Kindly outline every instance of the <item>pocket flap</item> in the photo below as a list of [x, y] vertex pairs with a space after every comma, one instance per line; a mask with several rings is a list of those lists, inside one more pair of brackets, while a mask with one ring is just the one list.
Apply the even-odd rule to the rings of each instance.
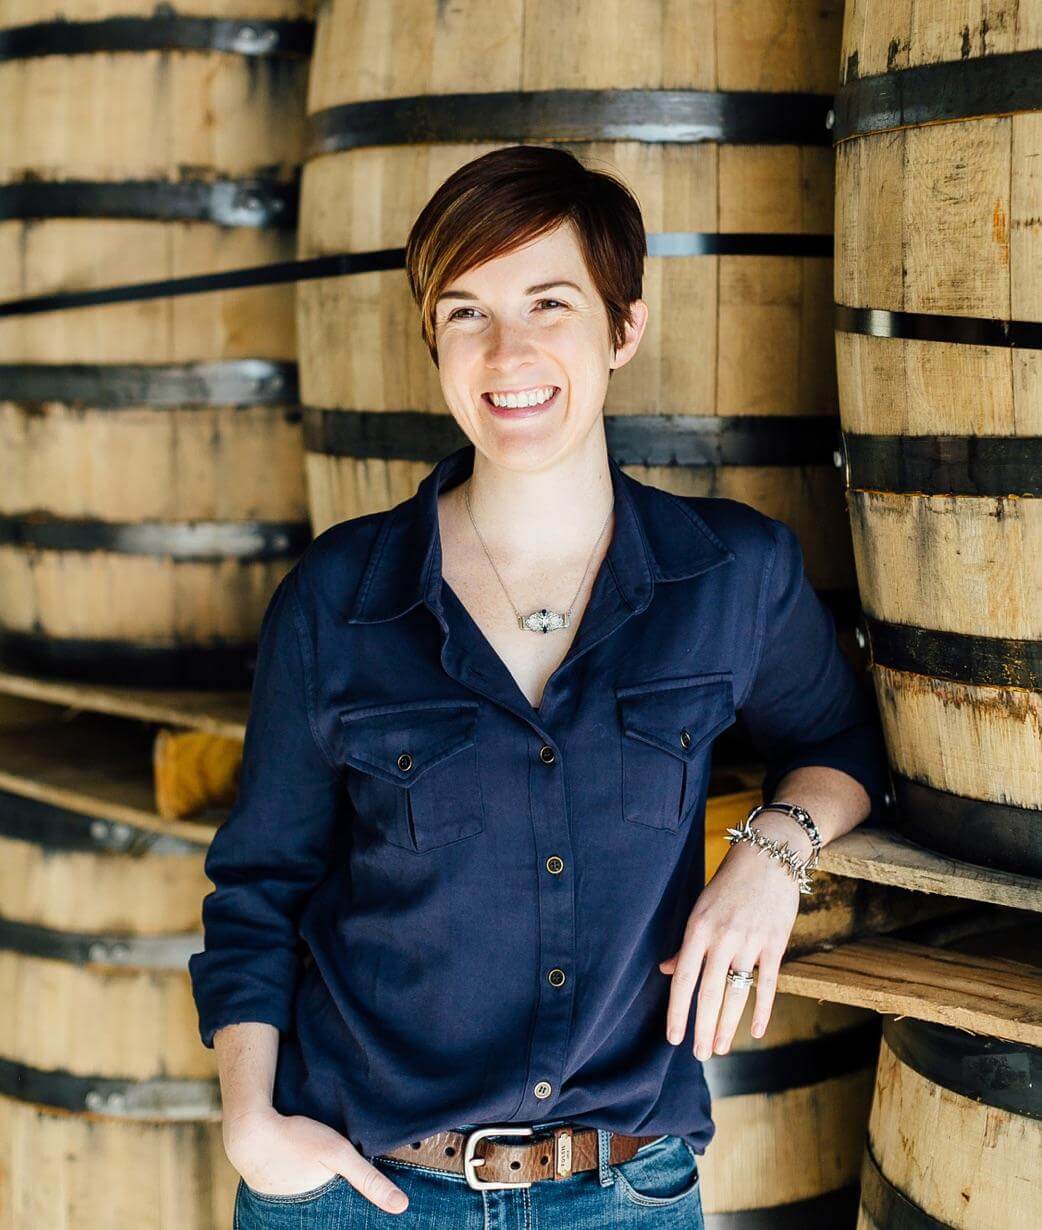
[[478, 702], [452, 699], [364, 706], [340, 712], [342, 752], [346, 763], [408, 789], [425, 773], [451, 756], [474, 744]]
[[735, 722], [732, 672], [717, 673], [658, 680], [616, 687], [615, 692], [621, 715], [623, 733], [691, 762], [708, 741]]

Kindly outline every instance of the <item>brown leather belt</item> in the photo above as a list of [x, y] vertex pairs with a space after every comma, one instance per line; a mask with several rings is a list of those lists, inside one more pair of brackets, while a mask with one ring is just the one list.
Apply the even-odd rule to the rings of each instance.
[[[567, 1179], [578, 1172], [599, 1169], [597, 1129], [579, 1125], [561, 1124], [536, 1130], [530, 1126], [510, 1125], [484, 1126], [465, 1133], [450, 1130], [431, 1135], [417, 1142], [402, 1145], [379, 1156], [408, 1161], [431, 1168], [465, 1176], [469, 1185], [476, 1190], [529, 1187], [536, 1181]], [[631, 1159], [642, 1145], [660, 1139], [662, 1135], [635, 1136], [611, 1132], [610, 1137], [610, 1162], [617, 1164]], [[516, 1142], [492, 1141], [491, 1137], [514, 1136], [527, 1138]]]

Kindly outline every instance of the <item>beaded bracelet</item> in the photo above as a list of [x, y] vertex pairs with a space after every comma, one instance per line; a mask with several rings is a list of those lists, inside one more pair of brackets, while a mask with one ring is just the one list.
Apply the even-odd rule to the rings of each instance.
[[801, 894], [808, 895], [813, 894], [812, 880], [808, 873], [809, 860], [802, 859], [797, 851], [793, 850], [787, 843], [770, 838], [761, 829], [750, 826], [751, 812], [740, 827], [726, 829], [725, 839], [732, 844], [748, 841], [780, 862], [789, 874], [796, 880]]

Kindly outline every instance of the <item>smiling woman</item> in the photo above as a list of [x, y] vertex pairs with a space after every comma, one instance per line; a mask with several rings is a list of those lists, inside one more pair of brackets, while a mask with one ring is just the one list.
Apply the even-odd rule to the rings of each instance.
[[[368, 1202], [407, 1216], [404, 1226], [484, 1224], [490, 1199], [539, 1226], [702, 1226], [700, 1160], [715, 1132], [702, 1060], [728, 1049], [758, 971], [752, 1033], [762, 1036], [813, 851], [881, 807], [886, 772], [878, 721], [804, 572], [800, 543], [789, 526], [733, 499], [674, 495], [628, 476], [607, 450], [603, 404], [612, 373], [635, 357], [649, 317], [640, 279], [646, 241], [639, 206], [624, 185], [555, 148], [519, 145], [484, 154], [451, 174], [417, 217], [406, 246], [408, 279], [446, 406], [468, 444], [441, 458], [408, 499], [321, 532], [274, 595], [263, 625], [238, 803], [214, 839], [205, 869], [218, 888], [204, 906], [208, 950], [190, 960], [204, 1041], [219, 1047], [228, 1152], [242, 1176], [238, 1227], [371, 1224]], [[705, 881], [705, 812], [712, 741], [740, 717], [767, 764], [763, 815]]]

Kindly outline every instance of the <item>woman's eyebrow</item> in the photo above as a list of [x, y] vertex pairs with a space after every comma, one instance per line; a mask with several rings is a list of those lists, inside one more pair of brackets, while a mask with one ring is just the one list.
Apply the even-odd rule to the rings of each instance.
[[[573, 282], [562, 279], [537, 284], [526, 289], [523, 293], [527, 295], [541, 292], [559, 286], [567, 286], [583, 294], [582, 288]], [[439, 302], [443, 299], [461, 299], [472, 300], [479, 297], [471, 293], [462, 290], [444, 291], [435, 302]]]

